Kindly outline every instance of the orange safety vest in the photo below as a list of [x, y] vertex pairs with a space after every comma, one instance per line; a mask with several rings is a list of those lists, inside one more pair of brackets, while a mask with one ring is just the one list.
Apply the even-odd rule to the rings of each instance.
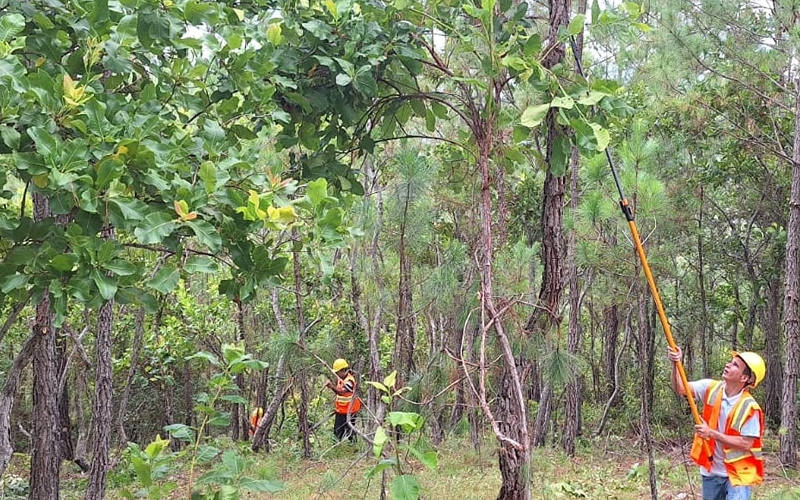
[[250, 424], [249, 435], [252, 437], [254, 434], [260, 420], [263, 415], [263, 409], [259, 407], [255, 409], [251, 414], [249, 422]]
[[353, 390], [340, 395], [337, 391], [335, 401], [335, 412], [339, 414], [354, 414], [360, 410], [361, 404], [360, 398], [356, 397], [354, 399], [354, 393], [356, 385], [356, 381], [354, 375], [350, 372], [343, 378], [338, 378], [336, 387], [338, 391], [346, 391], [345, 385], [347, 381], [351, 382]]
[[[761, 436], [755, 438], [750, 450], [744, 451], [723, 446], [724, 465], [731, 484], [735, 486], [761, 484], [763, 480], [763, 461]], [[764, 418], [763, 411], [746, 389], [728, 416], [724, 431], [725, 435], [739, 436], [743, 425], [754, 414], [758, 415], [762, 432], [764, 428]], [[724, 387], [723, 381], [713, 381], [706, 390], [706, 396], [704, 401], [703, 418], [712, 429], [718, 429], [718, 422]], [[699, 465], [710, 471], [712, 458], [703, 453], [703, 440], [695, 434], [691, 454], [691, 458]], [[716, 445], [715, 440], [709, 438], [707, 442], [713, 451]]]

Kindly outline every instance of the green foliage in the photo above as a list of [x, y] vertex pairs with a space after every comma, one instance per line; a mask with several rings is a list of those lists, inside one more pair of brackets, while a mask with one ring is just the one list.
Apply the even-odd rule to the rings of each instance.
[[22, 477], [11, 474], [5, 474], [0, 482], [0, 498], [7, 500], [23, 500], [28, 498], [30, 488], [29, 481]]
[[[206, 442], [205, 437], [211, 427], [226, 427], [230, 425], [230, 416], [228, 412], [218, 408], [221, 403], [247, 404], [247, 402], [239, 393], [239, 389], [235, 381], [235, 376], [249, 370], [255, 372], [267, 368], [267, 363], [255, 359], [239, 345], [223, 344], [220, 357], [202, 350], [186, 358], [208, 364], [215, 370], [206, 383], [209, 392], [196, 394], [195, 412], [199, 415], [199, 426], [193, 427], [183, 424], [174, 424], [164, 427], [170, 436], [188, 444], [189, 478], [188, 486], [193, 499], [208, 500], [237, 499], [241, 489], [262, 492], [274, 492], [282, 490], [281, 484], [271, 481], [251, 478], [244, 472], [253, 462], [241, 456], [237, 451], [228, 451], [223, 454], [221, 449]], [[153, 467], [149, 469], [139, 466], [136, 476], [148, 487], [147, 478], [152, 475]], [[196, 465], [202, 465], [209, 467], [208, 471], [194, 482], [194, 470]]]
[[[416, 477], [405, 472], [401, 451], [412, 455], [429, 469], [435, 469], [438, 465], [438, 457], [435, 451], [427, 450], [420, 434], [424, 424], [424, 419], [419, 413], [409, 412], [389, 411], [386, 416], [382, 425], [377, 428], [373, 441], [373, 453], [376, 458], [381, 458], [378, 462], [368, 473], [368, 478], [391, 468], [396, 472], [391, 484], [391, 500], [418, 500], [421, 487]], [[382, 392], [381, 399], [391, 408], [396, 399], [409, 390], [409, 387], [396, 388], [397, 378], [397, 372], [393, 370], [382, 382], [374, 381], [365, 382]], [[415, 444], [409, 444], [415, 433], [420, 433], [419, 438]]]
[[[191, 274], [217, 272], [220, 266], [230, 266], [231, 278], [220, 280], [219, 291], [233, 299], [251, 300], [259, 287], [279, 282], [287, 261], [287, 241], [276, 234], [289, 228], [298, 229], [326, 275], [333, 268], [324, 248], [340, 248], [349, 234], [342, 208], [326, 190], [362, 192], [353, 170], [339, 160], [339, 153], [365, 143], [357, 132], [374, 99], [384, 92], [391, 75], [409, 81], [416, 75], [394, 60], [400, 52], [407, 61], [415, 54], [409, 26], [385, 24], [386, 30], [369, 20], [381, 12], [346, 1], [324, 9], [294, 2], [234, 7], [228, 2], [172, 2], [162, 8], [142, 2], [100, 2], [88, 18], [80, 3], [14, 2], [8, 2], [0, 23], [0, 84], [13, 92], [0, 92], [0, 160], [9, 167], [0, 178], [3, 189], [0, 216], [2, 300], [23, 300], [30, 291], [36, 299], [46, 291], [53, 296], [58, 326], [63, 322], [71, 300], [92, 307], [112, 298], [121, 303], [136, 301], [153, 307], [156, 295], [169, 293]], [[49, 219], [33, 222], [27, 212], [31, 191], [46, 196], [58, 224]], [[131, 245], [164, 256], [153, 274]], [[108, 226], [115, 228], [117, 240], [105, 241], [98, 232]], [[292, 148], [291, 154], [263, 155], [261, 150]], [[306, 189], [307, 197], [295, 197], [295, 191]], [[332, 34], [347, 31], [348, 41]]]
[[193, 492], [192, 500], [219, 500], [228, 499], [235, 500], [239, 498], [239, 491], [246, 490], [255, 492], [274, 493], [284, 490], [284, 486], [280, 482], [249, 477], [246, 472], [255, 461], [251, 458], [244, 458], [234, 451], [228, 451], [223, 454], [219, 465], [199, 478], [196, 484], [209, 486], [205, 492]]
[[164, 480], [175, 462], [176, 456], [170, 452], [168, 447], [169, 441], [158, 437], [143, 450], [135, 443], [129, 443], [124, 455], [125, 459], [133, 470], [136, 479], [142, 487], [133, 493], [128, 488], [122, 488], [120, 492], [123, 498], [131, 500], [140, 498], [153, 499], [160, 499], [169, 496], [178, 486], [174, 480]]

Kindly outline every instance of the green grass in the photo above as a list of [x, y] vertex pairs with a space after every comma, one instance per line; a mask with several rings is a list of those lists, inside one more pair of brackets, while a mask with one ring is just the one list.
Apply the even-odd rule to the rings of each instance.
[[[531, 472], [533, 498], [541, 500], [578, 498], [612, 500], [638, 500], [651, 498], [647, 460], [637, 450], [635, 441], [610, 438], [583, 441], [575, 458], [569, 458], [556, 448], [534, 449]], [[328, 451], [324, 457], [311, 460], [300, 460], [290, 453], [278, 453], [264, 458], [264, 462], [288, 488], [274, 497], [283, 500], [327, 500], [378, 499], [380, 492], [380, 475], [369, 481], [366, 474], [377, 462], [365, 445], [346, 445]], [[494, 500], [501, 486], [494, 441], [487, 440], [478, 452], [469, 441], [453, 438], [438, 449], [440, 465], [434, 470], [428, 470], [412, 460], [410, 470], [421, 482], [423, 498], [429, 500]], [[680, 447], [662, 445], [656, 454], [657, 490], [659, 499], [699, 499], [699, 475], [696, 467], [688, 463]], [[796, 474], [788, 474], [775, 467], [778, 458], [768, 452], [767, 461], [768, 472], [765, 483], [754, 490], [753, 500], [800, 500], [800, 481]], [[273, 498], [267, 496], [247, 495], [243, 498]], [[793, 498], [788, 492], [796, 492]]]
[[[532, 498], [536, 500], [566, 499], [637, 500], [650, 499], [648, 460], [639, 452], [636, 441], [620, 438], [581, 439], [575, 458], [568, 457], [556, 448], [534, 448], [531, 469]], [[380, 473], [369, 479], [367, 474], [377, 461], [365, 443], [330, 446], [318, 442], [315, 459], [301, 459], [297, 443], [284, 441], [278, 444], [272, 454], [259, 454], [246, 472], [248, 476], [259, 479], [276, 479], [284, 482], [285, 490], [275, 494], [241, 491], [240, 498], [254, 500], [348, 500], [380, 498]], [[466, 438], [452, 437], [438, 448], [439, 464], [433, 471], [410, 459], [406, 471], [415, 475], [422, 487], [422, 497], [426, 500], [494, 500], [500, 488], [496, 441], [487, 438], [478, 451]], [[684, 451], [688, 446], [665, 441], [659, 444], [656, 454], [658, 498], [662, 500], [699, 500], [699, 477], [697, 468], [688, 462]], [[800, 500], [800, 479], [797, 473], [780, 469], [774, 448], [767, 447], [766, 460], [767, 473], [765, 483], [754, 489], [753, 500]], [[83, 499], [87, 476], [76, 471], [72, 464], [65, 462], [62, 468], [62, 500]], [[175, 463], [169, 477], [181, 485], [171, 496], [171, 500], [187, 497], [185, 464]], [[119, 488], [127, 481], [134, 481], [120, 471], [111, 471], [107, 499], [120, 499]], [[28, 474], [21, 465], [26, 457], [16, 455], [5, 479]], [[240, 444], [237, 448], [246, 455], [248, 450]], [[126, 485], [135, 491], [136, 485], [132, 482]], [[387, 472], [389, 482], [393, 472]]]

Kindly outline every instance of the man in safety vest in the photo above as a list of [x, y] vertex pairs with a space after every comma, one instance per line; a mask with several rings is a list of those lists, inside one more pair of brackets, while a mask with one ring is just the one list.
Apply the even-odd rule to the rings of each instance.
[[249, 424], [249, 434], [251, 437], [254, 435], [257, 428], [260, 420], [263, 416], [264, 411], [262, 407], [257, 407], [253, 409], [250, 415]]
[[354, 396], [356, 388], [356, 377], [350, 369], [346, 360], [340, 358], [333, 361], [332, 370], [336, 375], [337, 379], [335, 386], [330, 380], [326, 381], [325, 387], [330, 388], [336, 395], [334, 408], [335, 412], [334, 434], [339, 441], [349, 437], [350, 442], [355, 442], [356, 436], [353, 430], [355, 423], [356, 413], [360, 410], [361, 402], [359, 398]]
[[[763, 482], [763, 461], [761, 440], [764, 428], [764, 412], [749, 392], [749, 388], [755, 387], [764, 379], [766, 368], [764, 361], [758, 354], [751, 352], [733, 352], [731, 361], [726, 364], [722, 372], [722, 380], [703, 379], [689, 383], [695, 398], [704, 401], [702, 423], [695, 426], [695, 433], [691, 457], [701, 467], [702, 485], [702, 499], [707, 500], [749, 500], [752, 486]], [[672, 362], [671, 380], [673, 391], [685, 397], [685, 390], [678, 373], [676, 364], [682, 357], [681, 349], [669, 350], [669, 358]]]

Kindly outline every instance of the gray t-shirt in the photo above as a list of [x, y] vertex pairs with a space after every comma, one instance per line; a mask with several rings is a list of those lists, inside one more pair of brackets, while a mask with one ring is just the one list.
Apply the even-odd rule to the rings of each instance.
[[[706, 471], [705, 467], [700, 467], [700, 474], [706, 476], [726, 476], [728, 475], [724, 465], [723, 454], [723, 446], [719, 441], [715, 441], [715, 447], [713, 455], [712, 465], [710, 471]], [[741, 397], [743, 391], [733, 396], [727, 396], [723, 390], [721, 406], [718, 421], [718, 428], [717, 430], [724, 433], [727, 417]], [[760, 422], [758, 415], [753, 415], [743, 424], [740, 434], [746, 437], [759, 437], [761, 433]], [[712, 379], [701, 379], [690, 383], [695, 398], [704, 404], [707, 390], [713, 381]]]

